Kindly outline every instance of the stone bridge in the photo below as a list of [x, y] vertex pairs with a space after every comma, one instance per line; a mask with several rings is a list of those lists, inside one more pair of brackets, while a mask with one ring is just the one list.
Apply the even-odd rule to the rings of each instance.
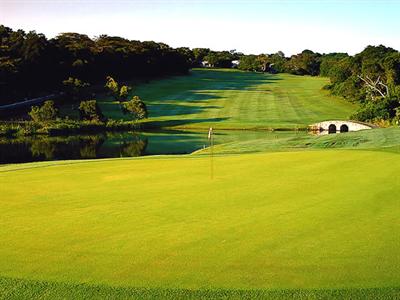
[[356, 131], [370, 129], [371, 129], [377, 126], [361, 122], [354, 121], [338, 120], [332, 120], [328, 121], [325, 121], [313, 124], [308, 127], [313, 131], [326, 132], [330, 134], [332, 133], [343, 132]]

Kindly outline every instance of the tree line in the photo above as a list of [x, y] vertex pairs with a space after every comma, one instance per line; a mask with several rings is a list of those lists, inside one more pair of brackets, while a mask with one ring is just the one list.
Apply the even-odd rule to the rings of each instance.
[[349, 100], [360, 104], [360, 109], [354, 114], [350, 118], [362, 121], [391, 124], [400, 122], [400, 51], [381, 45], [379, 46], [368, 46], [361, 53], [351, 56], [346, 53], [319, 54], [309, 50], [305, 50], [299, 54], [287, 57], [281, 52], [275, 54], [247, 55], [241, 56], [238, 68], [242, 70], [263, 71], [274, 73], [289, 73], [297, 75], [323, 76], [330, 78], [330, 84], [324, 87], [335, 95], [341, 96]]
[[0, 24], [0, 105], [27, 98], [31, 98], [63, 89], [63, 82], [71, 77], [92, 84], [103, 83], [107, 75], [123, 80], [137, 78], [151, 78], [166, 75], [187, 73], [191, 65], [190, 58], [184, 53], [184, 49], [175, 49], [163, 43], [158, 43], [151, 41], [142, 42], [104, 35], [91, 39], [87, 35], [76, 33], [62, 33], [50, 40], [41, 34], [34, 31], [26, 32], [22, 30], [14, 30]]
[[[398, 122], [400, 118], [400, 53], [396, 50], [383, 46], [369, 46], [360, 53], [353, 56], [343, 53], [320, 54], [307, 49], [298, 54], [287, 57], [280, 51], [273, 54], [245, 55], [235, 50], [225, 51], [214, 51], [207, 48], [193, 48], [183, 47], [174, 49], [163, 43], [134, 41], [122, 38], [104, 35], [91, 39], [87, 35], [76, 33], [63, 33], [50, 40], [42, 34], [31, 31], [27, 33], [21, 30], [14, 31], [7, 27], [0, 25], [0, 105], [8, 102], [50, 93], [57, 91], [64, 91], [66, 96], [75, 102], [90, 98], [90, 95], [82, 95], [89, 85], [103, 83], [106, 78], [117, 78], [121, 80], [136, 78], [146, 79], [166, 75], [187, 73], [190, 68], [202, 66], [205, 60], [210, 67], [232, 67], [232, 61], [236, 60], [241, 61], [237, 67], [240, 70], [330, 77], [330, 84], [324, 87], [333, 94], [361, 104], [361, 107], [351, 118], [363, 121], [379, 121]], [[114, 92], [115, 99], [119, 101], [124, 112], [141, 106], [136, 100], [126, 103], [124, 97], [129, 93], [122, 85], [120, 90]], [[112, 81], [108, 89], [113, 91]]]

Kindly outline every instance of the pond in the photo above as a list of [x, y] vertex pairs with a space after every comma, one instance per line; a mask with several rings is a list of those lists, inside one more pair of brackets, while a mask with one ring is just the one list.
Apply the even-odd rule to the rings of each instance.
[[[91, 135], [57, 136], [55, 137], [43, 136], [12, 138], [0, 138], [0, 164], [29, 162], [38, 161], [61, 160], [86, 159], [142, 156], [147, 155], [178, 154], [188, 154], [205, 147], [209, 146], [208, 131], [193, 132], [195, 131], [160, 131], [158, 132], [140, 132], [106, 133]], [[214, 145], [218, 144], [264, 138], [276, 138], [299, 133], [288, 132], [247, 131], [218, 131], [214, 133]]]

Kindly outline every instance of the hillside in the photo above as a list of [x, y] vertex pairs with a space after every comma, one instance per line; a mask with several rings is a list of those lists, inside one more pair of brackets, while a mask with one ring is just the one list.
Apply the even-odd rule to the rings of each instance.
[[[181, 76], [151, 81], [149, 84], [141, 83], [134, 87], [132, 94], [140, 96], [148, 106], [150, 117], [146, 122], [146, 126], [153, 127], [166, 127], [173, 126], [192, 129], [213, 127], [223, 129], [297, 128], [304, 127], [315, 122], [330, 119], [347, 119], [351, 113], [355, 111], [356, 106], [340, 98], [331, 96], [321, 88], [328, 83], [328, 79], [324, 78], [283, 74], [274, 75], [225, 69], [194, 69], [189, 76]], [[129, 119], [128, 115], [122, 115], [118, 102], [113, 102], [111, 98], [104, 95], [99, 98], [101, 107], [107, 117], [118, 119]]]

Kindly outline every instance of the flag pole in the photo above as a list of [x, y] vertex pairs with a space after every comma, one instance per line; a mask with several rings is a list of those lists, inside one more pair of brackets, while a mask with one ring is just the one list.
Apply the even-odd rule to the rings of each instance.
[[208, 134], [208, 138], [210, 146], [210, 157], [211, 161], [210, 165], [211, 169], [211, 179], [213, 179], [213, 128], [211, 127], [210, 126]]

